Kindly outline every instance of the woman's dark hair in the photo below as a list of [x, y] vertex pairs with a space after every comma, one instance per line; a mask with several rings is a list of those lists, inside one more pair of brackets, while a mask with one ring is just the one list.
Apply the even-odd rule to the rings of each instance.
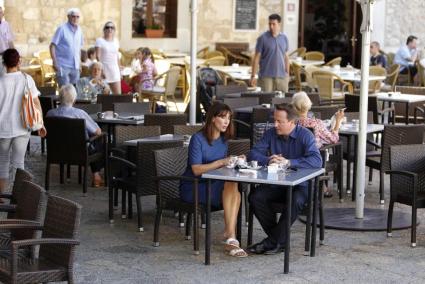
[[213, 140], [213, 118], [218, 117], [224, 117], [228, 114], [230, 114], [230, 121], [229, 125], [224, 133], [221, 133], [225, 140], [231, 139], [233, 136], [234, 131], [233, 127], [232, 118], [232, 111], [228, 105], [219, 102], [215, 102], [209, 109], [206, 115], [206, 122], [204, 126], [201, 131], [202, 131], [208, 142], [211, 146], [211, 144]]
[[13, 48], [9, 49], [8, 49], [2, 54], [3, 64], [8, 68], [12, 68], [17, 66], [19, 62], [20, 58], [20, 56], [17, 50]]
[[141, 53], [144, 57], [149, 56], [150, 56], [152, 63], [155, 63], [153, 55], [150, 49], [146, 47], [142, 48], [139, 48], [137, 51]]

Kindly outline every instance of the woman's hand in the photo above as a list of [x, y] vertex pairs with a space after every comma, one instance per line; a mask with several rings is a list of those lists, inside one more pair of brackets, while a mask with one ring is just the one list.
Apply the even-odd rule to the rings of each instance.
[[47, 131], [44, 126], [42, 128], [38, 130], [38, 135], [42, 138], [43, 138], [47, 135]]
[[344, 111], [344, 109], [339, 109], [335, 114], [335, 125], [332, 131], [337, 132], [338, 132], [341, 125], [341, 123], [345, 116]]

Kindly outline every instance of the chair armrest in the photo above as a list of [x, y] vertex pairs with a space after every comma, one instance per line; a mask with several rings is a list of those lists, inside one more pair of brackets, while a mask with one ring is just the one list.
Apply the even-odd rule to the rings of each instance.
[[12, 198], [12, 194], [10, 193], [1, 193], [0, 195], [0, 199], [1, 198], [11, 199]]
[[23, 246], [37, 245], [50, 244], [68, 245], [72, 246], [79, 245], [80, 241], [74, 239], [70, 239], [62, 238], [64, 239], [58, 238], [42, 238], [40, 239], [29, 239], [14, 241], [12, 241], [12, 245], [13, 249], [16, 249]]
[[123, 149], [117, 148], [113, 148], [110, 150], [111, 154], [113, 154], [114, 157], [120, 157], [122, 158], [126, 156], [126, 151]]
[[3, 212], [12, 213], [16, 212], [16, 204], [0, 204], [0, 212]]
[[413, 172], [408, 171], [404, 171], [388, 170], [390, 171], [385, 171], [385, 174], [396, 175], [400, 175], [412, 178], [417, 178], [417, 174]]
[[382, 146], [374, 141], [367, 139], [367, 144], [369, 144], [375, 147], [380, 149], [381, 147], [382, 149]]
[[319, 150], [326, 150], [331, 149], [342, 146], [342, 143], [341, 142], [337, 142], [337, 143], [328, 144], [324, 144]]
[[123, 166], [125, 166], [131, 169], [132, 170], [136, 170], [137, 167], [136, 164], [133, 163], [127, 160], [120, 157], [113, 156], [109, 156], [109, 160], [110, 162], [114, 161], [119, 163]]
[[11, 219], [7, 219], [5, 220], [1, 220], [0, 225], [0, 231], [4, 231], [15, 230], [19, 229], [22, 230], [42, 230], [43, 226], [38, 222], [29, 220]]
[[235, 122], [244, 126], [248, 128], [251, 128], [251, 125], [243, 121], [237, 119], [233, 119], [233, 122]]
[[106, 133], [104, 133], [102, 132], [101, 134], [90, 137], [87, 141], [87, 142], [91, 143], [97, 140], [106, 138]]

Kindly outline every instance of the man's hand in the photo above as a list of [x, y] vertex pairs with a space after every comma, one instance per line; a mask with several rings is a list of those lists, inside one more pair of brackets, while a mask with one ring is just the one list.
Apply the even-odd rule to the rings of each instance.
[[257, 86], [257, 79], [254, 77], [252, 77], [250, 81], [250, 86], [255, 87]]
[[276, 163], [282, 163], [286, 161], [287, 159], [285, 158], [280, 154], [276, 155], [271, 155], [269, 158], [269, 164]]

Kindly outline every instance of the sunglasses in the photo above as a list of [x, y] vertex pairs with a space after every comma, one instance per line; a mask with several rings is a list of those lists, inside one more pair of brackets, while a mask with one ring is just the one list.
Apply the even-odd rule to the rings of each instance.
[[112, 30], [116, 28], [112, 26], [107, 26], [106, 25], [105, 30], [108, 29], [112, 29]]
[[71, 15], [72, 18], [80, 18], [80, 16], [78, 15]]

